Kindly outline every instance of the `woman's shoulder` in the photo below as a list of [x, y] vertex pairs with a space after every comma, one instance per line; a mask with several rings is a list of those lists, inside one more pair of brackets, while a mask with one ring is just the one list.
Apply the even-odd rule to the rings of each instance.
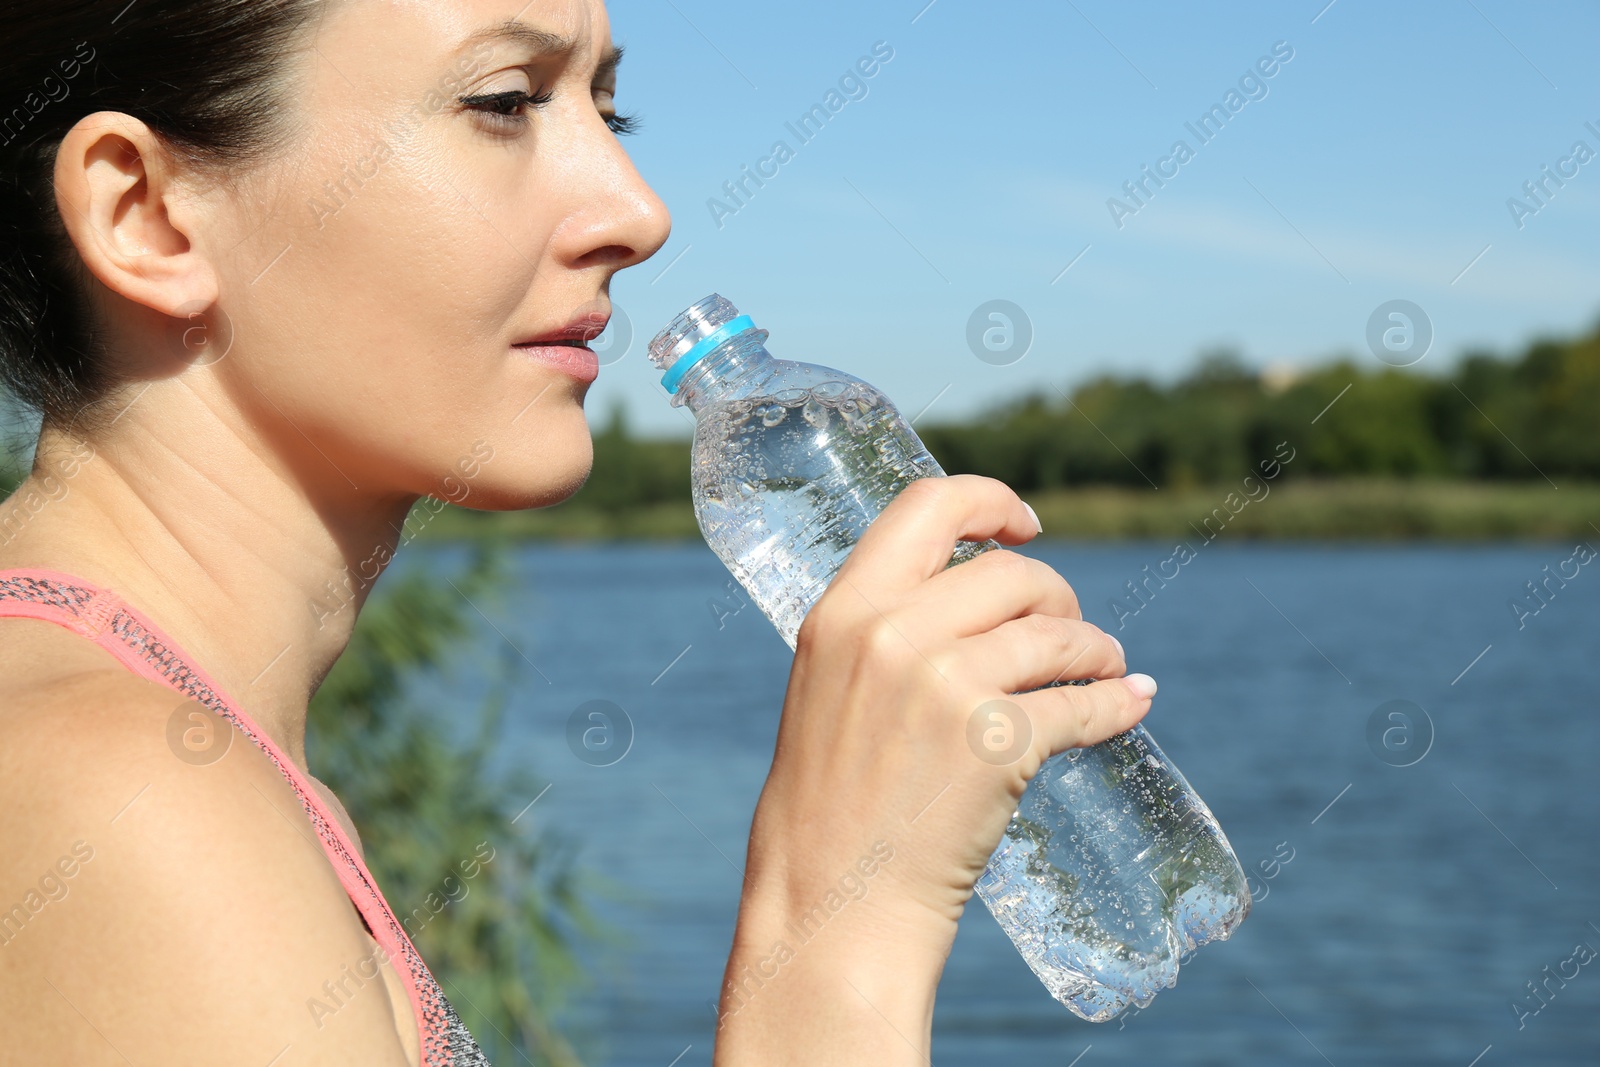
[[129, 672], [105, 650], [55, 623], [29, 618], [0, 618], [0, 797], [38, 809], [54, 800], [76, 799], [84, 803], [107, 786], [107, 778], [132, 773], [158, 751], [147, 744], [161, 715], [179, 704], [179, 693]]
[[293, 1041], [310, 1062], [402, 1062], [390, 998], [382, 992], [341, 997], [337, 1024], [307, 1007], [370, 955], [373, 947], [288, 783], [264, 754], [200, 705], [72, 644], [97, 648], [58, 626], [63, 641], [23, 620], [0, 619], [0, 824], [5, 827], [0, 857], [0, 998], [14, 1020], [30, 1019], [40, 1052], [60, 1062], [113, 1061], [106, 1039], [138, 1061], [203, 1062], [218, 1049], [258, 1051], [264, 1064]]
[[[0, 797], [45, 816], [61, 804], [86, 808], [108, 799], [107, 793], [138, 777], [147, 783], [170, 776], [178, 755], [167, 742], [164, 726], [186, 702], [181, 694], [129, 671], [103, 648], [54, 623], [29, 618], [0, 618]], [[235, 773], [248, 770], [242, 762], [229, 769]], [[189, 787], [202, 787], [207, 783], [195, 777]]]

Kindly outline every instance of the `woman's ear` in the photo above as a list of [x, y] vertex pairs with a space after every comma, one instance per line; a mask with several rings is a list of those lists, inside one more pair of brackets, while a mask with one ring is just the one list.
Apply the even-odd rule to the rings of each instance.
[[143, 122], [122, 112], [103, 111], [84, 116], [68, 131], [58, 149], [53, 173], [58, 209], [68, 233], [87, 269], [110, 291], [169, 316], [180, 316], [197, 306], [209, 306], [219, 296], [215, 267], [191, 239], [201, 218], [200, 201], [192, 196], [155, 133]]

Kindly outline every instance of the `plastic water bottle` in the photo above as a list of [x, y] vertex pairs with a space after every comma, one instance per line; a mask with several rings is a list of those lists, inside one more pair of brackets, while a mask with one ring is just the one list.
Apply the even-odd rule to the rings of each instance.
[[[1244, 872], [1213, 815], [1142, 725], [1093, 746], [1067, 750], [1046, 761], [1028, 786], [975, 890], [1052, 995], [1085, 1020], [1106, 1021], [1131, 1005], [1146, 1006], [1160, 989], [1175, 984], [1181, 958], [1205, 942], [1226, 939], [1249, 912], [1251, 899]], [[692, 450], [693, 504], [708, 543], [793, 649], [801, 623], [873, 518], [912, 480], [945, 474], [891, 402], [872, 385], [827, 367], [773, 358], [763, 345], [769, 334], [715, 293], [685, 310], [651, 341], [649, 355], [674, 406], [687, 406], [697, 419]], [[1001, 546], [991, 541], [958, 543], [951, 565]]]

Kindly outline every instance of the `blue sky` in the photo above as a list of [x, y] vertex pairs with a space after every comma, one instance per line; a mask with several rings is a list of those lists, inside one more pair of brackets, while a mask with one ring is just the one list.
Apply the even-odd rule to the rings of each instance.
[[[634, 326], [632, 346], [604, 367], [587, 404], [597, 427], [619, 400], [638, 431], [686, 434], [686, 416], [668, 408], [643, 351], [648, 338], [688, 303], [717, 290], [770, 330], [773, 354], [840, 367], [880, 385], [908, 415], [956, 419], [1030, 389], [1063, 388], [1105, 371], [1175, 377], [1207, 347], [1234, 346], [1253, 366], [1310, 364], [1344, 352], [1378, 364], [1364, 339], [1373, 310], [1392, 299], [1412, 300], [1430, 319], [1435, 341], [1417, 370], [1442, 371], [1470, 347], [1512, 352], [1536, 335], [1583, 332], [1600, 320], [1600, 157], [1579, 166], [1571, 155], [1576, 140], [1600, 154], [1599, 65], [1600, 4], [1477, 0], [1402, 3], [1350, 0], [1216, 5], [895, 0], [774, 5], [704, 0], [612, 0], [613, 37], [629, 49], [619, 81], [619, 109], [639, 113], [644, 129], [625, 144], [674, 215], [673, 237], [654, 259], [615, 278], [611, 295]], [[1034, 333], [1025, 357], [1003, 365], [977, 358], [966, 340], [973, 311], [995, 298], [1020, 306]], [[894, 55], [833, 99], [838, 110], [804, 143], [790, 128], [880, 42]], [[1106, 203], [1147, 166], [1177, 171], [1118, 226]], [[1575, 173], [1518, 226], [1506, 202], [1562, 162]], [[738, 205], [722, 189], [746, 167], [777, 171]], [[1215, 103], [1238, 107], [1205, 144], [1188, 128]], [[1281, 42], [1294, 54], [1263, 78], [1255, 65]], [[1161, 164], [1181, 138], [1193, 157]], [[793, 156], [772, 159], [780, 139]]]

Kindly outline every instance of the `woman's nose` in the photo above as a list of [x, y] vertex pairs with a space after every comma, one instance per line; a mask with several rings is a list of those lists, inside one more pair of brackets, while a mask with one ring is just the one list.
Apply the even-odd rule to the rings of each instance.
[[616, 136], [596, 117], [600, 141], [594, 145], [587, 171], [572, 188], [588, 191], [575, 199], [575, 233], [579, 239], [575, 256], [578, 266], [607, 265], [617, 270], [645, 261], [662, 247], [670, 234], [671, 220], [667, 207], [641, 176]]

